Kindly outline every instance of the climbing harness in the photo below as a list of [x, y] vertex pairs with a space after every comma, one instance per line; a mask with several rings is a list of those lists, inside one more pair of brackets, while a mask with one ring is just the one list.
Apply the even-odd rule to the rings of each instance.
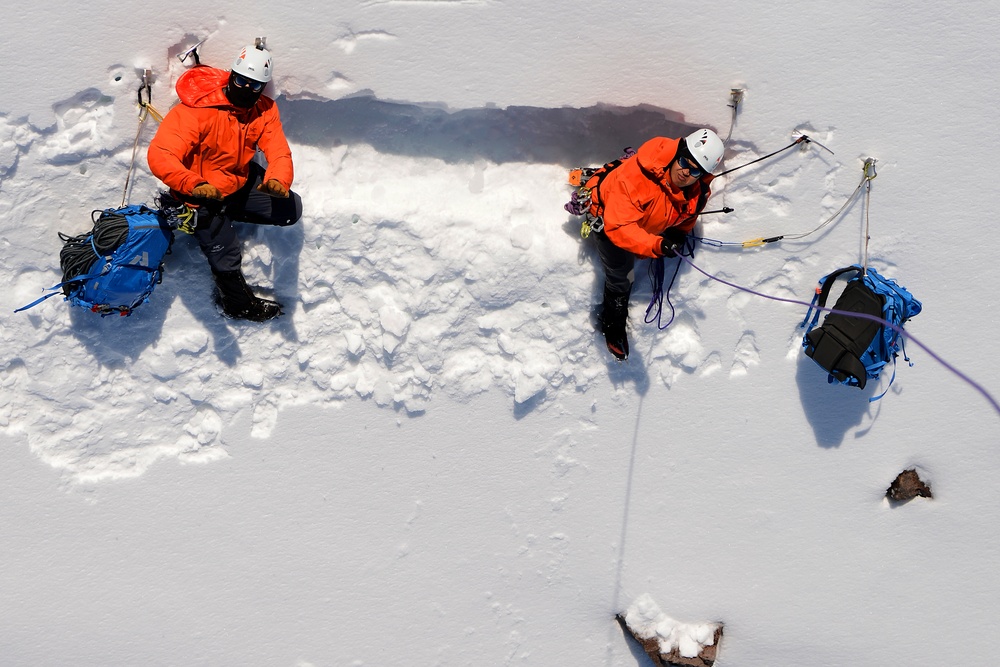
[[197, 212], [182, 201], [178, 200], [168, 192], [160, 192], [155, 199], [158, 208], [164, 215], [169, 226], [178, 231], [188, 234], [193, 234], [197, 224]]
[[[598, 214], [592, 213], [593, 195], [608, 174], [637, 153], [632, 147], [626, 147], [621, 157], [598, 168], [590, 168], [586, 167], [574, 169], [569, 172], [568, 183], [576, 188], [572, 194], [569, 202], [564, 205], [564, 209], [574, 215], [583, 216], [581, 227], [581, 237], [587, 239], [591, 232], [601, 232], [604, 228], [604, 222], [601, 214], [603, 207], [598, 203]], [[598, 179], [591, 189], [586, 186], [595, 175]]]

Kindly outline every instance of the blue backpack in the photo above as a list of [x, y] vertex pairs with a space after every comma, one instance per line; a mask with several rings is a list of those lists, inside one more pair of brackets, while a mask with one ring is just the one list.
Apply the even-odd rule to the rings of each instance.
[[[921, 303], [893, 280], [885, 278], [869, 267], [867, 271], [858, 264], [831, 272], [822, 278], [802, 326], [808, 326], [803, 342], [804, 352], [829, 373], [828, 381], [864, 388], [869, 378], [876, 379], [889, 362], [895, 363], [896, 356], [902, 352], [907, 361], [900, 330], [907, 320], [921, 312]], [[818, 308], [809, 322], [815, 306], [825, 307], [832, 286], [836, 279], [852, 272], [856, 274], [848, 282], [833, 308], [820, 327], [815, 328], [821, 312]], [[854, 317], [844, 313], [860, 313], [869, 317]], [[869, 401], [879, 400], [884, 392]], [[890, 386], [896, 374], [893, 370]]]
[[90, 233], [74, 237], [58, 234], [64, 244], [59, 256], [64, 281], [50, 288], [51, 292], [14, 312], [30, 308], [55, 295], [61, 290], [70, 303], [104, 316], [112, 314], [127, 316], [136, 308], [147, 301], [154, 288], [162, 279], [162, 261], [172, 245], [173, 233], [163, 212], [140, 205], [131, 205], [120, 208], [93, 212], [99, 214]]

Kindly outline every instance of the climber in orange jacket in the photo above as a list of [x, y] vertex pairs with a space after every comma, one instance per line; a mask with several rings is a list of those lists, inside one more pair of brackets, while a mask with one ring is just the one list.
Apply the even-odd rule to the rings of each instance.
[[[282, 226], [293, 225], [301, 216], [301, 197], [290, 190], [294, 174], [291, 152], [283, 132], [276, 102], [262, 93], [272, 77], [272, 56], [262, 45], [243, 48], [230, 71], [199, 65], [181, 75], [175, 87], [181, 102], [165, 116], [146, 154], [150, 171], [171, 189], [160, 198], [164, 209], [186, 205], [198, 211], [193, 233], [207, 258], [219, 291], [219, 301], [226, 316], [263, 322], [281, 314], [281, 304], [254, 296], [241, 271], [242, 254], [233, 221]], [[253, 160], [259, 148], [264, 155], [266, 168]]]
[[603, 220], [603, 229], [598, 222], [593, 235], [605, 273], [604, 300], [600, 323], [609, 350], [617, 360], [628, 358], [629, 348], [626, 327], [629, 299], [634, 279], [635, 256], [650, 258], [673, 256], [693, 227], [709, 196], [712, 172], [720, 165], [725, 147], [716, 133], [708, 129], [700, 129], [682, 139], [656, 137], [644, 143], [635, 154], [610, 171], [599, 170], [585, 185], [591, 192], [590, 218]]

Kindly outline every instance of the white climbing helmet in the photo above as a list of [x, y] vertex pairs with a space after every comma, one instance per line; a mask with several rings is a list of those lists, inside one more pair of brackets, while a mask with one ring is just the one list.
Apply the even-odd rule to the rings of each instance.
[[686, 148], [691, 155], [707, 173], [711, 173], [718, 167], [722, 160], [725, 148], [723, 142], [715, 132], [709, 129], [702, 128], [685, 137]]
[[270, 52], [264, 48], [251, 45], [247, 45], [242, 50], [232, 66], [232, 71], [256, 81], [266, 83], [271, 80], [272, 72], [272, 58]]

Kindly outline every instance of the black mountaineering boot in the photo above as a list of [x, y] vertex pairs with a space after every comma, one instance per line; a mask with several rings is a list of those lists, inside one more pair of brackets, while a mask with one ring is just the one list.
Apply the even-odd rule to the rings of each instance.
[[240, 270], [215, 273], [214, 276], [219, 293], [218, 301], [226, 316], [235, 319], [241, 319], [259, 322], [267, 321], [282, 314], [280, 303], [255, 296]]
[[604, 334], [609, 352], [619, 361], [627, 360], [629, 353], [629, 347], [626, 329], [630, 292], [612, 292], [605, 288], [603, 309], [600, 318], [601, 329]]

